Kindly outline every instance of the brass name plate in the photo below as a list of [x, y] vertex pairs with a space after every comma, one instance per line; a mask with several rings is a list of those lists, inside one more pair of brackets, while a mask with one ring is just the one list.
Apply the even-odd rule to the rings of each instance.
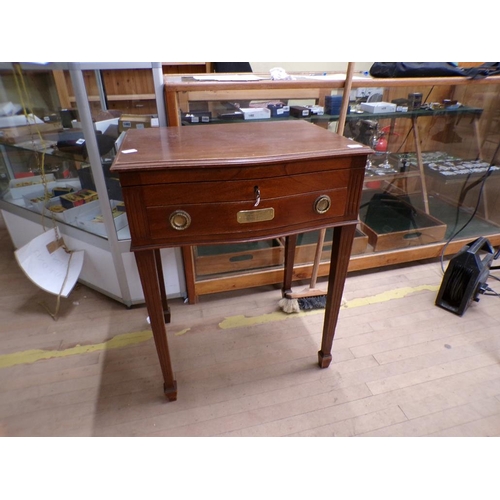
[[237, 223], [252, 223], [265, 221], [269, 221], [274, 219], [274, 208], [264, 208], [266, 209], [248, 210], [242, 210], [237, 213]]

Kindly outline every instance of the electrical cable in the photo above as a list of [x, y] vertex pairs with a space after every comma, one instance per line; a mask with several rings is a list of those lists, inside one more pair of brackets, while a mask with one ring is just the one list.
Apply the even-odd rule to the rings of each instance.
[[[465, 229], [475, 216], [478, 210], [480, 202], [485, 185], [486, 179], [491, 175], [495, 160], [499, 150], [500, 150], [500, 143], [499, 143], [494, 153], [491, 161], [485, 174], [479, 179], [472, 184], [467, 190], [468, 191], [472, 187], [474, 187], [481, 183], [477, 201], [475, 207], [471, 216], [461, 228], [457, 231], [451, 235], [443, 247], [441, 251], [440, 257], [441, 267], [442, 272], [444, 273], [444, 255], [446, 249], [453, 239]], [[462, 197], [465, 198], [465, 195]], [[463, 204], [463, 198], [462, 201]]]

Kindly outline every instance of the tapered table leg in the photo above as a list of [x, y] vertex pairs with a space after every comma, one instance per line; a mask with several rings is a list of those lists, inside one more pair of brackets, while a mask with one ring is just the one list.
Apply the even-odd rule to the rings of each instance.
[[195, 266], [192, 246], [182, 246], [181, 249], [183, 259], [183, 263], [185, 278], [188, 300], [189, 304], [194, 304], [198, 303], [198, 296], [196, 292], [196, 284], [195, 286], [196, 277]]
[[155, 259], [161, 298], [164, 317], [165, 323], [170, 323], [171, 317], [170, 309], [168, 303], [166, 291], [164, 282], [164, 278], [160, 252], [159, 248], [154, 250], [155, 255]]
[[135, 252], [135, 256], [141, 281], [154, 339], [164, 380], [164, 393], [168, 400], [173, 401], [177, 400], [177, 387], [172, 369], [167, 339], [162, 296], [157, 265], [157, 260], [155, 254], [155, 250], [141, 250]]
[[294, 261], [296, 246], [297, 238], [297, 234], [293, 234], [285, 238], [285, 244], [284, 267], [284, 277], [282, 291], [282, 296], [285, 296], [286, 293], [291, 293], [293, 274]]
[[356, 228], [356, 224], [334, 227], [328, 286], [322, 340], [321, 349], [318, 353], [318, 363], [321, 368], [326, 368], [330, 365], [332, 358], [331, 351], [340, 308], [341, 304], [345, 278], [346, 278], [352, 246]]

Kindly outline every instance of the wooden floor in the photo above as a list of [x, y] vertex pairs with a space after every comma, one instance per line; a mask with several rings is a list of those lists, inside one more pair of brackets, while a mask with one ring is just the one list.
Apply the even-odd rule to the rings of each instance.
[[[497, 297], [483, 296], [479, 303], [473, 303], [461, 318], [433, 305], [442, 277], [439, 263], [434, 262], [349, 275], [345, 290], [347, 305], [341, 311], [330, 368], [322, 370], [316, 365], [323, 313], [287, 315], [278, 310], [279, 290], [271, 287], [204, 297], [199, 305], [186, 305], [179, 299], [171, 301], [172, 317], [168, 335], [178, 387], [178, 401], [168, 404], [163, 397], [161, 376], [145, 307], [127, 308], [79, 284], [62, 304], [59, 320], [54, 321], [41, 304], [55, 309], [55, 298], [34, 286], [17, 266], [8, 234], [0, 224], [0, 436], [500, 436], [500, 302]], [[500, 282], [491, 280], [491, 287], [500, 292]]]

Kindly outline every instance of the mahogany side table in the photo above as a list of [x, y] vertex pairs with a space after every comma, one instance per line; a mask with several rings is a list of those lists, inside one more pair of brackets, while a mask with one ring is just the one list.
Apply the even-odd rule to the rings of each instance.
[[164, 247], [244, 242], [281, 237], [286, 237], [285, 255], [284, 289], [291, 287], [294, 247], [298, 233], [334, 227], [327, 297], [321, 347], [318, 356], [319, 367], [327, 368], [332, 360], [331, 352], [351, 249], [356, 227], [367, 156], [372, 149], [302, 120], [288, 120], [143, 129], [128, 131], [111, 169], [120, 178], [131, 234], [131, 249], [135, 255], [164, 381], [164, 393], [169, 401], [177, 400], [177, 390], [167, 341], [166, 326], [170, 319], [159, 250]]

